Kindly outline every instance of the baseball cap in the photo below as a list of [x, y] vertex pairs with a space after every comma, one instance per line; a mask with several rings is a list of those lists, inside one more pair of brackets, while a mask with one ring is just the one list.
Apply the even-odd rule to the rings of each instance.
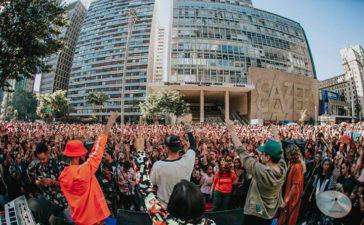
[[258, 150], [261, 152], [264, 152], [269, 155], [276, 158], [281, 158], [282, 148], [280, 143], [274, 140], [268, 140], [265, 144], [264, 146], [258, 146]]
[[165, 145], [174, 152], [176, 152], [182, 149], [181, 141], [180, 140], [178, 136], [172, 135], [167, 135], [165, 139]]

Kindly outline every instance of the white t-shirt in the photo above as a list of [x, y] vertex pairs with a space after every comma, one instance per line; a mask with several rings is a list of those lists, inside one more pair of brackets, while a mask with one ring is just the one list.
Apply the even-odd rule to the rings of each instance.
[[153, 166], [150, 174], [150, 178], [153, 185], [157, 185], [158, 188], [157, 193], [158, 198], [164, 203], [168, 204], [169, 199], [175, 185], [184, 179], [190, 181], [190, 179], [194, 165], [195, 152], [191, 149], [179, 159], [174, 161], [157, 161]]
[[358, 179], [358, 181], [363, 182], [364, 182], [364, 169], [362, 169], [361, 173]]
[[[210, 188], [211, 190], [212, 183], [214, 176], [212, 173], [210, 177], [205, 173], [203, 175], [204, 182], [201, 186], [201, 192], [204, 194], [209, 194], [210, 192]], [[209, 183], [211, 184], [208, 184]]]

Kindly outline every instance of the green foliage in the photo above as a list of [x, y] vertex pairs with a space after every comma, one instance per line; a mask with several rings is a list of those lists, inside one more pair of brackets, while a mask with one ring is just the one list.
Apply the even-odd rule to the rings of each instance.
[[86, 104], [90, 104], [93, 105], [94, 109], [94, 113], [96, 113], [96, 106], [99, 106], [100, 111], [102, 111], [102, 109], [105, 101], [106, 102], [109, 98], [109, 97], [106, 93], [100, 92], [91, 92], [86, 98]]
[[[39, 105], [37, 109], [37, 113], [40, 117], [44, 119], [49, 116], [51, 116], [55, 119], [56, 113], [59, 113], [65, 115], [66, 112], [68, 108], [70, 100], [66, 97], [66, 91], [62, 90], [59, 90], [51, 94], [38, 95], [37, 97], [39, 102]], [[51, 110], [50, 112], [48, 109], [49, 107]]]
[[25, 77], [34, 79], [35, 74], [46, 72], [50, 72], [51, 67], [46, 65], [46, 58], [51, 55], [60, 51], [64, 45], [62, 39], [58, 38], [61, 33], [61, 28], [66, 25], [65, 14], [66, 10], [64, 6], [58, 5], [56, 0], [31, 0], [27, 1], [21, 0], [13, 0], [11, 1], [1, 1], [0, 6], [6, 6], [0, 13], [0, 69], [0, 88], [4, 90], [10, 90], [10, 86], [7, 81], [13, 79], [20, 81]]
[[139, 104], [140, 108], [142, 113], [147, 116], [151, 116], [154, 118], [158, 116], [161, 112], [161, 108], [159, 108], [158, 101], [157, 102], [157, 97], [156, 93], [154, 93], [150, 95], [149, 94], [145, 101]]
[[17, 112], [17, 119], [26, 121], [28, 120], [32, 120], [36, 119], [37, 100], [35, 96], [32, 92], [28, 92], [23, 90], [16, 90], [13, 94], [13, 98], [12, 103], [15, 114], [15, 109]]
[[8, 106], [6, 109], [6, 113], [5, 114], [6, 120], [10, 120], [14, 119], [14, 111], [12, 106]]
[[165, 115], [172, 114], [178, 117], [188, 112], [189, 110], [189, 104], [184, 101], [178, 91], [170, 90], [162, 90], [149, 95], [143, 103], [140, 103], [140, 107], [143, 114], [147, 116], [152, 116], [156, 120], [159, 115]]

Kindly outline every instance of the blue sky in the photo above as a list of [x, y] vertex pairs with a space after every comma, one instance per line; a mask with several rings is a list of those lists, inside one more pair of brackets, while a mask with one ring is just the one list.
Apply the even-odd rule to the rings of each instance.
[[[344, 73], [344, 70], [341, 64], [340, 48], [360, 44], [364, 48], [364, 0], [252, 0], [254, 7], [280, 15], [299, 22], [305, 31], [310, 45], [313, 57], [318, 78], [320, 80]], [[168, 21], [169, 3], [172, 0], [160, 0], [160, 9], [163, 13], [160, 20], [162, 25], [166, 26]], [[82, 0], [88, 5], [92, 0]]]

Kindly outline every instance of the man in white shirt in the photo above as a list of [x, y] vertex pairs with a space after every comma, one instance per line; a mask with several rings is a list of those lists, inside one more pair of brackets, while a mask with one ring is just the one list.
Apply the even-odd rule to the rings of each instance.
[[182, 180], [184, 179], [190, 181], [191, 174], [193, 169], [195, 158], [196, 153], [195, 152], [196, 145], [195, 140], [190, 130], [190, 125], [186, 124], [184, 128], [188, 135], [190, 146], [188, 151], [182, 156], [179, 155], [179, 152], [183, 150], [179, 137], [174, 135], [167, 135], [165, 138], [165, 143], [168, 156], [166, 160], [156, 162], [153, 166], [150, 174], [151, 182], [158, 187], [157, 194], [158, 198], [165, 204], [167, 205], [174, 186]]

